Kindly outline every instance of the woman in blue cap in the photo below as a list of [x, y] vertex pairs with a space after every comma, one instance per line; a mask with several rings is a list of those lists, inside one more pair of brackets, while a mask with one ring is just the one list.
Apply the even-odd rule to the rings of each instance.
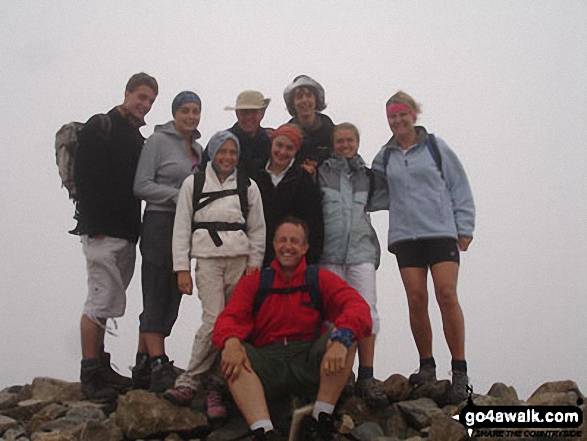
[[174, 384], [177, 373], [165, 352], [165, 338], [169, 335], [176, 320], [182, 295], [178, 290], [177, 279], [172, 267], [172, 235], [179, 190], [185, 178], [191, 174], [201, 161], [203, 148], [196, 140], [201, 137], [197, 129], [201, 113], [201, 100], [195, 92], [183, 91], [176, 96], [172, 103], [173, 120], [155, 127], [155, 131], [147, 140], [142, 150], [134, 183], [134, 194], [146, 203], [143, 219], [140, 249], [142, 255], [141, 276], [143, 299], [143, 311], [140, 316], [139, 343], [135, 366], [132, 370], [133, 387], [148, 389], [154, 392], [163, 392]]

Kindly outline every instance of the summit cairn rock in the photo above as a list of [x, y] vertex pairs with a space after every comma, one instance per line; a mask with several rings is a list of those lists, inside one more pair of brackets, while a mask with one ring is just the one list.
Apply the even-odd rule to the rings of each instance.
[[207, 420], [204, 414], [192, 410], [186, 407], [182, 408], [175, 406], [169, 402], [149, 392], [142, 390], [134, 390], [118, 398], [118, 408], [116, 414], [117, 425], [121, 428], [125, 436], [132, 439], [152, 437], [156, 435], [167, 434], [172, 432], [198, 435], [206, 435], [210, 430]]
[[[116, 402], [102, 403], [79, 399], [79, 384], [44, 377], [35, 379], [31, 385], [15, 386], [0, 391], [0, 441], [125, 441], [150, 439], [160, 441], [231, 441], [240, 436], [246, 441], [247, 425], [234, 406], [230, 406], [229, 418], [224, 424], [211, 427], [204, 414], [204, 401], [195, 399], [191, 407], [177, 407], [148, 391], [136, 390], [121, 395]], [[361, 441], [463, 441], [468, 439], [465, 428], [451, 417], [459, 412], [466, 403], [444, 406], [447, 380], [440, 380], [426, 388], [412, 388], [404, 376], [395, 373], [383, 382], [384, 390], [390, 400], [390, 406], [372, 410], [362, 398], [354, 395], [342, 400], [336, 408], [337, 419], [335, 440], [342, 440], [352, 436]], [[492, 385], [487, 394], [472, 394], [475, 405], [521, 406], [536, 405], [563, 405], [578, 406], [583, 413], [583, 426], [573, 429], [582, 431], [580, 437], [556, 439], [587, 441], [587, 405], [583, 403], [584, 397], [574, 380], [545, 382], [525, 401], [520, 399], [514, 387], [499, 382]], [[498, 441], [506, 441], [513, 438], [492, 437]], [[300, 401], [299, 406], [308, 404]]]

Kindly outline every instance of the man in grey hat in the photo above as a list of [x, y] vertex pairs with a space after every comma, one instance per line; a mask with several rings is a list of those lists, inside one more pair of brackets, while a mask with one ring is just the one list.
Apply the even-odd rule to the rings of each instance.
[[[271, 100], [270, 98], [265, 98], [260, 92], [252, 90], [245, 90], [238, 95], [235, 106], [226, 106], [224, 110], [234, 110], [238, 121], [228, 130], [236, 136], [239, 140], [241, 148], [239, 158], [239, 165], [243, 165], [249, 174], [261, 165], [266, 163], [269, 157], [271, 146], [271, 141], [269, 137], [268, 129], [261, 127], [261, 122], [265, 114], [265, 111]], [[203, 164], [209, 161], [207, 152], [205, 150]]]

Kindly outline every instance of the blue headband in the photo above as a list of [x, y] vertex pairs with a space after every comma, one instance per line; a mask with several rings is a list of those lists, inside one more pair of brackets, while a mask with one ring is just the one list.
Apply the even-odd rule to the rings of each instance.
[[174, 116], [181, 105], [192, 102], [198, 104], [201, 110], [201, 102], [200, 98], [196, 93], [189, 91], [183, 91], [178, 94], [174, 99], [172, 103], [172, 115]]

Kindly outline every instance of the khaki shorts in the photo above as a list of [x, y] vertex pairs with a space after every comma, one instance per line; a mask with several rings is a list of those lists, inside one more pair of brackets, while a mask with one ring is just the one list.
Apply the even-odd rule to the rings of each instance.
[[267, 400], [273, 400], [288, 396], [311, 397], [317, 394], [320, 383], [320, 365], [331, 333], [327, 332], [315, 341], [295, 341], [274, 343], [260, 348], [256, 348], [248, 343], [244, 343], [252, 368], [261, 380]]
[[98, 238], [92, 238], [85, 235], [81, 238], [83, 252], [86, 258], [88, 281], [88, 294], [82, 313], [92, 318], [112, 318], [124, 316], [126, 302], [126, 290], [133, 276], [136, 256], [136, 245], [124, 239], [110, 237]]

